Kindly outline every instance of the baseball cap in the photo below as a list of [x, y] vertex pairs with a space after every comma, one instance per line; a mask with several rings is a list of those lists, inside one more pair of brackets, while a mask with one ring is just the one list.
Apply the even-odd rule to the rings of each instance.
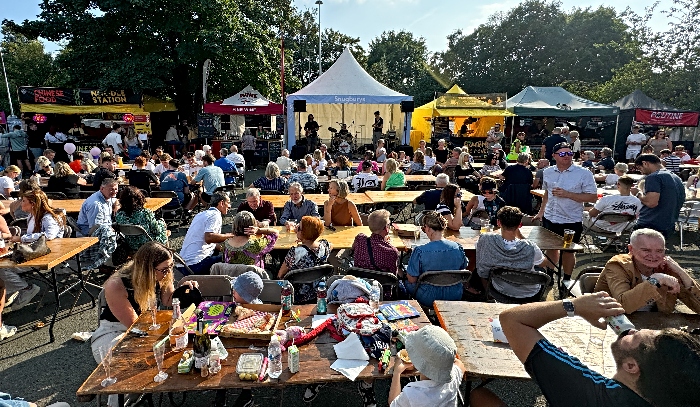
[[555, 153], [561, 149], [568, 148], [566, 149], [571, 149], [571, 145], [569, 143], [565, 142], [560, 142], [553, 147], [552, 152]]

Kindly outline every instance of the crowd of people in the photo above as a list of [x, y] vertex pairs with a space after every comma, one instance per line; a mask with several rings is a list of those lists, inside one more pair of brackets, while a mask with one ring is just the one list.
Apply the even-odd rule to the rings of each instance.
[[[542, 143], [542, 159], [533, 164], [524, 133], [518, 133], [507, 155], [500, 144], [506, 141], [499, 125], [488, 134], [488, 154], [479, 170], [467, 146], [450, 147], [446, 140], [438, 140], [435, 149], [422, 140], [416, 152], [387, 151], [380, 136], [355, 169], [347, 156], [331, 157], [323, 143], [299, 161], [291, 160], [287, 150], [266, 165], [263, 176], [250, 181], [232, 217], [230, 234], [222, 229], [235, 197], [220, 189], [242, 177], [252, 162], [244, 139], [241, 156], [236, 145], [219, 151], [217, 159], [207, 146], [178, 160], [159, 148], [152, 157], [146, 149], [133, 156], [133, 168], [120, 177], [116, 158], [133, 150], [117, 126], [107, 135], [97, 164], [91, 156], [59, 161], [47, 144], [30, 172], [49, 178], [43, 190], [34, 176], [19, 180], [32, 165], [29, 156], [14, 155], [0, 180], [0, 192], [8, 197], [18, 189], [20, 200], [9, 216], [27, 215], [27, 232], [17, 232], [0, 216], [0, 236], [8, 242], [32, 242], [43, 236], [49, 241], [70, 236], [67, 214], [54, 209], [45, 191], [78, 198], [88, 183], [97, 188], [85, 199], [75, 222], [77, 236], [97, 236], [101, 247], [121, 267], [103, 284], [107, 303], [91, 341], [95, 361], [101, 361], [100, 349], [113, 343], [147, 308], [171, 305], [176, 284], [198, 287], [189, 275], [227, 274], [234, 278], [230, 293], [238, 303], [258, 303], [265, 277], [283, 279], [291, 271], [325, 264], [338, 265], [338, 250], [323, 236], [327, 229], [367, 225], [370, 233], [356, 233], [350, 252], [351, 265], [395, 275], [402, 283], [384, 294], [388, 300], [413, 296], [426, 310], [437, 300], [486, 300], [489, 290], [515, 304], [527, 304], [500, 314], [503, 329], [514, 351], [552, 405], [691, 405], [697, 392], [700, 351], [698, 340], [676, 330], [626, 332], [611, 345], [618, 372], [613, 378], [604, 378], [543, 338], [538, 329], [550, 321], [577, 314], [601, 329], [601, 317], [636, 312], [672, 313], [678, 299], [695, 312], [700, 312], [700, 286], [690, 273], [665, 254], [667, 237], [672, 233], [687, 191], [675, 168], [688, 155], [656, 136], [647, 142], [635, 127], [627, 142], [629, 163], [615, 162], [610, 149], [602, 149], [600, 160], [581, 148], [578, 132], [556, 127]], [[564, 301], [540, 301], [547, 284], [517, 284], [491, 278], [503, 266], [526, 273], [552, 273], [561, 259], [563, 292], [569, 292], [576, 263], [574, 251], [542, 250], [520, 232], [525, 216], [560, 236], [572, 230], [578, 243], [584, 230], [595, 227], [616, 233], [631, 232], [627, 253], [613, 256], [605, 265], [592, 294]], [[409, 366], [397, 358], [388, 399], [389, 405], [456, 405], [465, 366], [457, 357], [455, 341], [440, 327], [428, 326], [406, 336], [405, 346], [423, 381], [401, 387], [401, 375]], [[392, 241], [392, 217], [397, 214], [381, 208], [364, 215], [351, 198], [351, 192], [407, 190], [407, 175], [435, 174], [435, 187], [426, 189], [413, 202], [425, 208], [415, 220], [428, 242], [412, 248], [405, 265]], [[176, 266], [166, 223], [146, 207], [147, 198], [155, 190], [174, 192], [172, 205], [183, 209], [188, 226], [179, 254], [184, 263]], [[470, 266], [463, 246], [448, 237], [464, 227], [496, 231], [478, 236], [474, 278], [444, 286], [417, 283], [426, 272], [465, 270]], [[14, 311], [28, 304], [41, 288], [22, 279], [22, 267], [0, 269], [0, 307]], [[499, 396], [482, 386], [471, 393], [471, 406], [503, 406]], [[141, 226], [149, 236], [126, 236], [117, 250], [111, 230], [114, 224]], [[283, 228], [296, 232], [297, 244], [283, 253], [273, 251]], [[294, 285], [296, 303], [316, 302], [315, 286], [307, 283]], [[625, 226], [599, 220], [602, 214], [629, 214], [634, 220]], [[305, 193], [319, 193], [327, 176], [327, 197], [321, 210]], [[372, 383], [358, 385], [365, 406], [374, 405]], [[277, 208], [262, 195], [289, 195], [283, 206]], [[532, 207], [530, 189], [543, 189], [539, 210]], [[0, 340], [15, 334], [17, 329], [0, 321]], [[168, 144], [179, 148], [181, 132], [173, 125]], [[616, 188], [618, 193], [599, 197], [598, 184]], [[311, 402], [320, 388], [309, 387], [303, 399]], [[643, 175], [643, 181], [635, 181], [630, 174]], [[463, 201], [464, 190], [475, 194]], [[677, 363], [687, 367], [670, 372]], [[127, 178], [129, 186], [119, 186]]]

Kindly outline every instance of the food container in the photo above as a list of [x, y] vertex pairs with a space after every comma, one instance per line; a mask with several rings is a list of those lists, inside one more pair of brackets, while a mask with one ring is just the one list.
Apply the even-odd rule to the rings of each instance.
[[183, 354], [178, 364], [178, 373], [185, 374], [190, 372], [193, 366], [194, 361], [193, 352], [194, 351], [188, 350], [183, 352]]
[[249, 381], [253, 381], [258, 380], [258, 376], [263, 363], [264, 355], [261, 353], [244, 353], [239, 358], [237, 363], [236, 370], [240, 380]]

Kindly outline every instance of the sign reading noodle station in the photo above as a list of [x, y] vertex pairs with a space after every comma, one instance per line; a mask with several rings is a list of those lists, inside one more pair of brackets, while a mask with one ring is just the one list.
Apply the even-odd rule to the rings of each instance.
[[79, 89], [79, 98], [82, 105], [100, 105], [123, 104], [141, 104], [142, 96], [140, 93], [135, 93], [128, 90], [110, 90], [88, 89]]

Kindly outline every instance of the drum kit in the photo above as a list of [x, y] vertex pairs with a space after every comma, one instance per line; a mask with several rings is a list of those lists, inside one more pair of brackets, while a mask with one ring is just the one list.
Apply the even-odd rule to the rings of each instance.
[[335, 127], [328, 127], [328, 131], [332, 134], [331, 143], [331, 152], [344, 155], [350, 158], [351, 154], [357, 149], [357, 137], [352, 134], [347, 128], [347, 124], [343, 123], [335, 122], [342, 127], [339, 132]]

